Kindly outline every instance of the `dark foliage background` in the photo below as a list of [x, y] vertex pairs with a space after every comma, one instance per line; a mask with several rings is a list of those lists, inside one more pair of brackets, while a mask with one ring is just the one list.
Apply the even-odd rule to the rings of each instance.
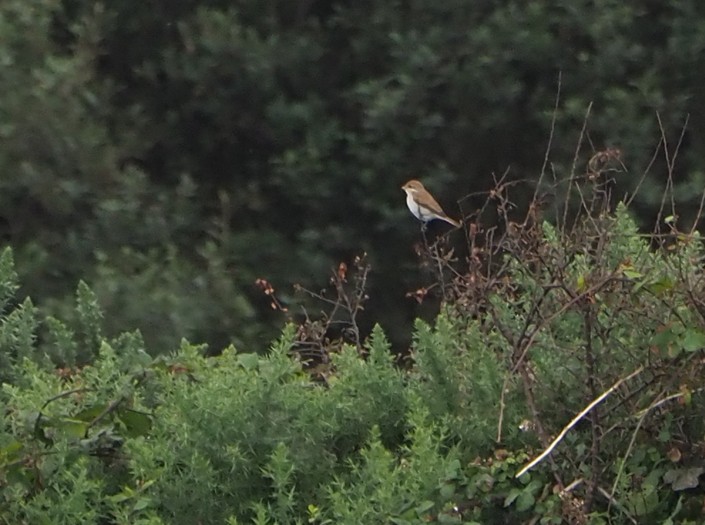
[[[118, 327], [140, 326], [149, 347], [157, 352], [174, 348], [182, 336], [209, 343], [215, 351], [231, 341], [243, 346], [271, 339], [282, 320], [252, 283], [260, 276], [275, 284], [283, 301], [293, 302], [291, 282], [321, 288], [330, 268], [366, 251], [373, 266], [366, 321], [379, 320], [397, 347], [409, 342], [411, 319], [421, 312], [405, 295], [428, 280], [419, 270], [413, 247], [420, 234], [404, 205], [400, 185], [411, 177], [423, 179], [453, 216], [462, 212], [454, 203], [465, 195], [493, 187], [492, 177], [509, 169], [510, 178], [537, 178], [555, 115], [553, 158], [563, 160], [547, 167], [561, 177], [568, 176], [588, 107], [592, 102], [577, 170], [597, 151], [619, 146], [630, 172], [617, 178], [616, 195], [633, 189], [659, 146], [659, 113], [667, 142], [675, 144], [689, 115], [675, 174], [676, 192], [684, 219], [695, 214], [704, 181], [705, 104], [702, 94], [705, 54], [705, 4], [677, 0], [628, 4], [614, 0], [592, 2], [446, 1], [347, 2], [343, 1], [163, 1], [4, 0], [0, 7], [0, 236], [14, 247], [24, 291], [55, 313], [70, 317], [73, 292], [80, 277], [89, 282], [105, 312], [106, 331], [115, 333]], [[666, 159], [659, 153], [632, 208], [646, 221], [654, 216], [666, 183]], [[554, 114], [559, 74], [562, 94]], [[466, 213], [473, 212], [471, 199], [462, 202]]]

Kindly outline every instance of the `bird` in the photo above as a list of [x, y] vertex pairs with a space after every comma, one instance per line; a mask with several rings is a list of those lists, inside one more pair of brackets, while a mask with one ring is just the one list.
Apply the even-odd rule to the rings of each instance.
[[401, 188], [406, 194], [406, 202], [409, 209], [416, 218], [423, 222], [424, 229], [429, 221], [436, 219], [442, 220], [458, 228], [461, 226], [461, 223], [449, 217], [430, 193], [428, 192], [420, 181], [412, 179], [405, 183]]

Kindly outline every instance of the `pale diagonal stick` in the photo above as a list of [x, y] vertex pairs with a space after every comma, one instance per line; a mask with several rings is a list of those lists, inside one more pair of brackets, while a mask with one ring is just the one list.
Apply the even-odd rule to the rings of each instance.
[[574, 426], [588, 413], [597, 405], [617, 389], [620, 385], [638, 375], [644, 370], [643, 365], [625, 377], [620, 379], [587, 406], [565, 426], [559, 434], [542, 453], [519, 471], [514, 478], [518, 478], [536, 465], [552, 452], [557, 445], [565, 436], [570, 429]]

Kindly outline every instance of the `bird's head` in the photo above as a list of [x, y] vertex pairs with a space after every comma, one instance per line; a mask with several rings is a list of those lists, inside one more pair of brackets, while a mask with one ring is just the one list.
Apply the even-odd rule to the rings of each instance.
[[401, 188], [408, 194], [415, 194], [425, 189], [421, 182], [417, 180], [413, 179], [405, 183]]

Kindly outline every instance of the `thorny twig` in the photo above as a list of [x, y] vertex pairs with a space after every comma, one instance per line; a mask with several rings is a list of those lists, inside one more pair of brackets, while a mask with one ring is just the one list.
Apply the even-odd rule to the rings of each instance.
[[[343, 261], [333, 270], [329, 282], [330, 288], [316, 292], [301, 285], [294, 285], [295, 289], [327, 307], [327, 311], [321, 311], [318, 319], [312, 319], [303, 306], [304, 320], [299, 325], [297, 336], [298, 341], [295, 350], [308, 361], [327, 363], [333, 340], [352, 343], [360, 354], [364, 352], [362, 335], [359, 324], [358, 317], [368, 299], [367, 288], [370, 267], [366, 260], [366, 254], [354, 258], [352, 272]], [[266, 279], [257, 279], [256, 284], [270, 300], [272, 309], [281, 311], [288, 314], [289, 310], [277, 297], [273, 286]], [[327, 295], [331, 287], [334, 293], [331, 297]]]

